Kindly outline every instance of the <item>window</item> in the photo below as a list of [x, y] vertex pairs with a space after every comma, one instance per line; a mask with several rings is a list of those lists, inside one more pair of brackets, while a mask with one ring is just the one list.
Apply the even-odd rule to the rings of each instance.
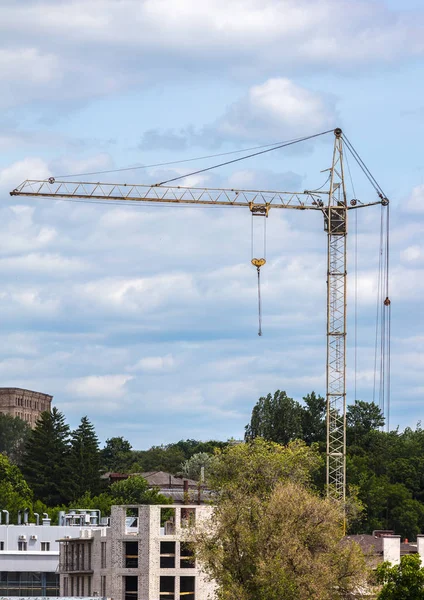
[[125, 560], [125, 568], [138, 568], [138, 542], [124, 542]]
[[176, 542], [160, 542], [160, 568], [175, 568], [175, 552]]
[[41, 542], [41, 551], [50, 551], [50, 542]]
[[18, 551], [26, 551], [27, 549], [27, 542], [25, 541], [18, 541]]
[[159, 600], [175, 600], [175, 577], [167, 576], [160, 576], [160, 591]]
[[195, 577], [183, 576], [180, 579], [180, 600], [195, 600]]
[[4, 551], [4, 541], [0, 541], [0, 551]]
[[106, 542], [101, 542], [101, 568], [106, 568]]
[[161, 535], [175, 535], [175, 508], [161, 508]]
[[63, 584], [64, 595], [65, 597], [68, 596], [68, 577], [64, 577]]
[[138, 576], [124, 576], [125, 584], [125, 600], [137, 600], [138, 596]]
[[195, 568], [195, 563], [194, 552], [193, 548], [191, 544], [186, 542], [182, 542], [180, 549], [180, 568]]
[[101, 576], [101, 595], [102, 597], [106, 597], [106, 576]]
[[181, 511], [181, 527], [184, 528], [189, 528], [194, 527], [195, 523], [196, 509], [194, 508], [182, 508]]

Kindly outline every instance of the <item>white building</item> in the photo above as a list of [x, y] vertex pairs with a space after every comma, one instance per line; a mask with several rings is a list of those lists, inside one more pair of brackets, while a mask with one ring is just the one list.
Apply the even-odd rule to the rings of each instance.
[[[43, 524], [39, 525], [33, 523], [7, 524], [0, 524], [0, 597], [9, 596], [59, 596], [59, 576], [58, 572], [59, 560], [59, 538], [78, 536], [81, 529], [96, 529], [98, 520], [98, 511], [69, 515], [61, 514], [60, 521], [64, 524], [57, 526], [51, 526], [50, 521], [47, 517], [43, 519]], [[2, 511], [4, 519], [6, 511]]]
[[192, 549], [187, 539], [188, 527], [211, 518], [212, 507], [195, 505], [144, 505], [140, 506], [113, 506], [109, 527], [94, 531], [82, 531], [79, 537], [60, 540], [60, 596], [81, 596], [92, 595], [111, 598], [115, 600], [207, 600], [212, 597], [215, 587], [205, 576], [192, 555]]

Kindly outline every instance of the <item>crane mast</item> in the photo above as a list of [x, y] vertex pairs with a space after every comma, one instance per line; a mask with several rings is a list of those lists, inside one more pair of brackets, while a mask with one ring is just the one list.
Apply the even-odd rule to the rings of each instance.
[[108, 203], [119, 202], [141, 202], [157, 204], [173, 204], [246, 207], [255, 215], [261, 214], [267, 217], [271, 208], [321, 211], [324, 218], [324, 230], [327, 234], [327, 342], [326, 387], [327, 457], [327, 496], [343, 504], [346, 497], [346, 344], [347, 218], [348, 210], [382, 204], [387, 206], [388, 200], [382, 196], [375, 202], [362, 203], [355, 199], [347, 203], [343, 166], [343, 142], [341, 129], [334, 129], [335, 138], [328, 190], [306, 190], [299, 192], [288, 192], [188, 187], [180, 186], [124, 184], [115, 183], [58, 181], [51, 177], [46, 180], [26, 180], [11, 192], [11, 196], [43, 197]]

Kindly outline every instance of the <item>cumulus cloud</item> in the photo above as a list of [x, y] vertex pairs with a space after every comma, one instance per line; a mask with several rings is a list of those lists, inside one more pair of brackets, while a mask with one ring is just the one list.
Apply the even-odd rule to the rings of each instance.
[[411, 213], [417, 213], [421, 214], [424, 213], [424, 183], [413, 188], [411, 193], [407, 201], [406, 206], [406, 210]]
[[207, 3], [194, 0], [180, 1], [177, 6], [172, 0], [122, 0], [118, 3], [114, 0], [43, 0], [25, 3], [25, 9], [11, 0], [2, 3], [1, 39], [11, 48], [0, 54], [0, 70], [5, 89], [11, 90], [0, 98], [3, 106], [41, 98], [52, 101], [60, 99], [77, 100], [98, 96], [143, 84], [156, 82], [158, 74], [176, 79], [188, 70], [202, 76], [206, 73], [221, 75], [223, 67], [231, 78], [252, 77], [260, 71], [265, 72], [326, 69], [330, 66], [342, 70], [379, 63], [398, 62], [404, 58], [421, 56], [424, 50], [422, 38], [423, 12], [418, 10], [414, 13], [388, 8], [386, 4], [363, 0], [357, 2], [326, 0], [318, 3], [307, 0], [251, 0], [242, 4], [237, 0], [213, 0]]
[[143, 135], [140, 145], [140, 149], [154, 148], [183, 149], [188, 146], [199, 145], [217, 147], [225, 142], [252, 143], [276, 142], [328, 130], [336, 126], [338, 117], [334, 98], [299, 85], [287, 78], [277, 77], [267, 80], [263, 83], [250, 87], [247, 94], [229, 106], [225, 112], [213, 123], [205, 125], [202, 129], [197, 131], [191, 126], [178, 132], [150, 130]]
[[71, 380], [68, 385], [68, 390], [71, 394], [75, 394], [79, 396], [110, 399], [111, 398], [121, 398], [125, 393], [125, 386], [133, 377], [129, 375], [102, 375], [96, 376], [92, 375]]

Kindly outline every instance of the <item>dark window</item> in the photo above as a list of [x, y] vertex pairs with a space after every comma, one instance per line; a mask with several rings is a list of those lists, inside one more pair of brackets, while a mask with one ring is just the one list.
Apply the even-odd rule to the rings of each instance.
[[125, 568], [138, 568], [138, 542], [131, 541], [133, 542], [124, 542], [125, 560]]
[[187, 528], [194, 527], [195, 523], [196, 509], [194, 508], [182, 508], [181, 511], [181, 527], [183, 528]]
[[41, 551], [50, 551], [50, 542], [41, 542]]
[[106, 542], [101, 542], [101, 568], [106, 568], [107, 564], [106, 563]]
[[167, 576], [161, 576], [160, 579], [160, 597], [159, 595], [160, 600], [175, 600], [175, 577]]
[[106, 576], [101, 576], [101, 595], [102, 597], [106, 597]]
[[175, 508], [161, 508], [161, 535], [175, 535]]
[[160, 568], [175, 568], [175, 552], [176, 542], [160, 542]]
[[125, 600], [137, 600], [138, 596], [138, 576], [124, 576], [125, 584]]
[[4, 541], [0, 541], [0, 551], [4, 551]]
[[18, 551], [26, 551], [27, 549], [27, 542], [25, 541], [19, 541], [18, 544]]
[[195, 578], [191, 576], [192, 577], [186, 576], [182, 576], [180, 579], [180, 600], [195, 600]]
[[186, 542], [182, 542], [180, 549], [180, 568], [195, 568], [194, 550], [191, 544]]

